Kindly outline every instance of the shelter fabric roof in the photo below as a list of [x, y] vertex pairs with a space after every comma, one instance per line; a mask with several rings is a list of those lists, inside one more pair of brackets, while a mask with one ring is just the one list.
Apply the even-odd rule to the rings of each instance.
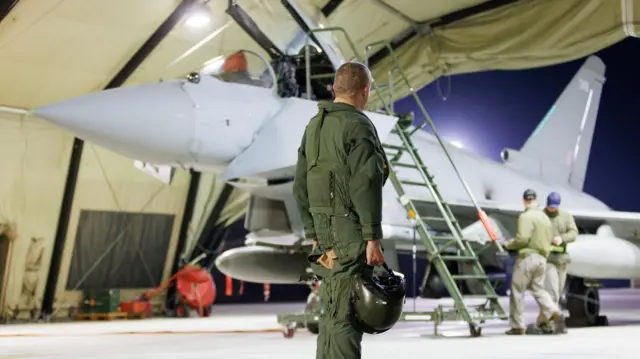
[[[361, 57], [366, 45], [376, 42], [396, 40], [412, 32], [418, 32], [397, 50], [398, 60], [417, 90], [442, 75], [497, 69], [518, 69], [549, 65], [585, 56], [629, 36], [635, 36], [640, 16], [640, 0], [522, 0], [518, 1], [442, 0], [385, 0], [347, 0], [342, 2], [324, 19], [326, 26], [343, 27], [354, 41]], [[27, 109], [102, 89], [179, 4], [179, 0], [18, 0], [0, 24], [0, 105]], [[182, 76], [239, 49], [248, 49], [264, 54], [263, 50], [226, 14], [227, 0], [210, 0], [202, 7], [210, 14], [210, 21], [198, 27], [187, 17], [176, 26], [127, 81], [125, 85], [150, 82]], [[275, 45], [284, 50], [292, 43], [300, 29], [281, 2], [276, 0], [243, 0], [237, 1]], [[386, 83], [389, 70], [393, 68], [392, 57], [379, 57], [371, 67], [378, 83]], [[340, 1], [312, 0], [295, 0], [306, 14], [318, 13], [321, 8], [334, 6]], [[394, 98], [404, 97], [410, 91], [401, 84], [399, 76], [395, 76]], [[339, 34], [335, 36], [345, 57], [353, 58], [354, 54]], [[442, 21], [456, 13], [460, 15], [453, 21]]]

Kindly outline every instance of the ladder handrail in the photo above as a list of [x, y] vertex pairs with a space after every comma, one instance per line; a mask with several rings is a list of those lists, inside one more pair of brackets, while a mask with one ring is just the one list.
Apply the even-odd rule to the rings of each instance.
[[[497, 245], [499, 251], [504, 251], [501, 245], [497, 240], [497, 236], [487, 219], [487, 215], [477, 202], [468, 184], [460, 172], [446, 147], [444, 142], [437, 131], [431, 118], [404, 71], [400, 66], [400, 62], [394, 50], [391, 46], [389, 42], [383, 41], [379, 41], [370, 44], [365, 47], [365, 63], [368, 63], [367, 52], [375, 46], [383, 44], [392, 57], [394, 64], [394, 70], [398, 71], [403, 81], [409, 90], [411, 95], [422, 113], [424, 120], [422, 124], [415, 129], [422, 128], [425, 122], [428, 124], [441, 147], [466, 193], [475, 208], [482, 223], [493, 242]], [[390, 82], [389, 89], [394, 88]]]
[[478, 204], [466, 181], [465, 181], [446, 148], [445, 143], [436, 130], [435, 126], [422, 102], [419, 98], [415, 90], [409, 81], [403, 69], [399, 66], [400, 62], [391, 45], [388, 42], [380, 41], [367, 45], [366, 48], [365, 53], [374, 46], [384, 44], [384, 46], [392, 57], [395, 64], [395, 66], [400, 74], [405, 85], [409, 88], [411, 96], [413, 97], [423, 115], [424, 119], [423, 125], [426, 122], [432, 130], [446, 156], [469, 198], [478, 212], [482, 212], [483, 210]]

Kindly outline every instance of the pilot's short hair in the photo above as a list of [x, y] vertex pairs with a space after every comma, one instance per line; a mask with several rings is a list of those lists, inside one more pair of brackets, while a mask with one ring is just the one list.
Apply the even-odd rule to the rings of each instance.
[[333, 85], [333, 89], [336, 97], [353, 97], [364, 89], [371, 85], [372, 79], [370, 71], [364, 64], [356, 62], [347, 62], [339, 67], [336, 73]]

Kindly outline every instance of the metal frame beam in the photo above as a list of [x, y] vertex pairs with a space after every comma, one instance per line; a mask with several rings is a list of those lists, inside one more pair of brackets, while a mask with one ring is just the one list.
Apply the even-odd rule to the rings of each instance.
[[[59, 273], [70, 219], [83, 149], [84, 141], [78, 138], [74, 138], [70, 160], [66, 179], [53, 248], [45, 289], [42, 301], [40, 319], [48, 319], [53, 312], [53, 305], [58, 282]], [[135, 71], [169, 33], [199, 0], [183, 0], [169, 16], [153, 33], [106, 86], [105, 90], [121, 86]]]
[[[298, 25], [305, 33], [309, 34], [311, 40], [322, 50], [322, 54], [325, 62], [329, 64], [333, 63], [327, 55], [325, 49], [324, 49], [314, 33], [310, 33], [310, 29], [311, 30], [300, 15], [291, 4], [289, 0], [281, 0], [281, 3], [286, 10], [287, 10], [294, 20]], [[327, 17], [337, 9], [337, 7], [345, 0], [331, 0], [321, 9], [321, 13], [326, 17]]]
[[328, 17], [345, 1], [343, 0], [330, 0], [321, 10], [322, 14], [326, 17]]
[[247, 13], [233, 0], [228, 0], [228, 5], [226, 12], [265, 52], [267, 52], [272, 59], [284, 56], [284, 54], [264, 33]]
[[[186, 247], [188, 236], [188, 229], [192, 219], [198, 192], [201, 175], [199, 171], [190, 170], [190, 180], [181, 223], [173, 261], [171, 274], [177, 273], [184, 264], [183, 257], [184, 251]], [[174, 280], [167, 289], [167, 294], [165, 298], [165, 308], [173, 310], [176, 303], [173, 299], [176, 291], [175, 282]]]
[[322, 50], [322, 54], [325, 60], [329, 63], [331, 62], [324, 49], [314, 33], [310, 32], [310, 28], [303, 19], [293, 6], [291, 5], [290, 0], [281, 0], [281, 3], [283, 6], [302, 30], [305, 34], [309, 34], [310, 39]]
[[190, 259], [193, 259], [203, 253], [209, 253], [208, 257], [200, 261], [200, 265], [207, 268], [211, 267], [215, 260], [215, 255], [219, 250], [221, 245], [225, 238], [225, 231], [226, 227], [224, 223], [218, 222], [221, 214], [227, 203], [234, 189], [232, 185], [225, 183], [223, 188], [214, 205], [200, 234]]
[[0, 22], [6, 18], [9, 14], [11, 11], [19, 1], [20, 0], [0, 0]]

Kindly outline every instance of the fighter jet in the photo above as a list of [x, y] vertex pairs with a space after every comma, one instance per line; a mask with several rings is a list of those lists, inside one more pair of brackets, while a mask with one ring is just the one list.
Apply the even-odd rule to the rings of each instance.
[[[229, 75], [202, 70], [180, 79], [102, 91], [35, 109], [35, 114], [78, 137], [139, 161], [139, 167], [159, 172], [160, 165], [219, 173], [218, 178], [252, 193], [244, 224], [249, 233], [245, 247], [228, 250], [217, 258], [216, 265], [221, 272], [244, 281], [296, 284], [307, 268], [306, 256], [310, 243], [306, 242], [291, 190], [297, 151], [307, 121], [317, 112], [315, 100], [331, 100], [323, 79], [308, 80], [300, 52], [309, 49], [313, 75], [321, 68], [334, 70], [346, 60], [329, 32], [312, 35], [312, 46], [304, 47], [307, 30], [329, 26], [317, 9], [302, 9], [298, 1], [283, 1], [301, 28], [286, 49], [273, 52], [275, 47], [236, 2], [230, 2], [227, 12], [271, 57], [271, 62], [256, 53], [243, 51], [265, 66], [261, 72]], [[552, 190], [563, 194], [563, 207], [574, 215], [581, 232], [577, 241], [569, 245], [571, 255], [568, 306], [571, 317], [581, 318], [589, 325], [599, 321], [597, 279], [640, 278], [640, 214], [614, 211], [597, 199], [582, 191], [604, 78], [605, 66], [598, 57], [589, 57], [520, 150], [503, 149], [502, 165], [452, 145], [448, 150], [481, 207], [489, 214], [500, 237], [507, 238], [513, 236], [517, 215], [523, 210], [520, 198], [524, 188], [533, 188], [542, 197]], [[413, 141], [462, 227], [464, 237], [480, 245], [489, 241], [487, 233], [443, 152], [433, 135], [422, 131], [415, 135]], [[414, 230], [389, 183], [384, 189], [383, 231], [387, 259], [393, 259], [393, 251], [414, 250]], [[375, 112], [366, 112], [376, 127], [381, 140], [389, 144], [400, 144], [391, 130], [398, 118]], [[405, 189], [409, 196], [429, 200], [431, 195], [423, 188], [410, 187]], [[492, 254], [486, 252], [482, 257], [483, 266], [501, 267]], [[418, 175], [409, 169], [397, 168], [398, 177], [409, 179]], [[249, 178], [264, 184], [239, 183], [231, 179]], [[465, 284], [473, 293], [475, 281], [469, 279]], [[434, 210], [426, 205], [420, 212]], [[468, 267], [450, 269], [465, 272]], [[446, 229], [432, 226], [435, 232]], [[169, 171], [163, 180], [171, 180]]]
[[[107, 90], [35, 109], [37, 115], [78, 137], [132, 158], [146, 162], [219, 173], [221, 179], [250, 178], [264, 180], [264, 185], [231, 182], [252, 194], [246, 218], [246, 227], [250, 232], [246, 247], [226, 251], [216, 261], [217, 268], [225, 274], [245, 281], [279, 283], [296, 283], [307, 266], [305, 255], [309, 243], [303, 242], [302, 229], [291, 191], [298, 145], [307, 122], [316, 112], [316, 101], [294, 97], [281, 97], [277, 89], [277, 76], [268, 62], [262, 57], [271, 80], [254, 84], [230, 82], [207, 73], [192, 73], [185, 79]], [[598, 319], [598, 308], [584, 304], [598, 299], [597, 288], [592, 285], [599, 279], [624, 279], [640, 277], [640, 214], [613, 211], [601, 201], [582, 192], [604, 79], [605, 65], [598, 57], [591, 56], [585, 62], [520, 150], [503, 149], [501, 164], [452, 145], [448, 150], [482, 208], [493, 218], [502, 238], [512, 237], [517, 216], [522, 210], [521, 193], [526, 188], [533, 188], [542, 197], [553, 190], [563, 194], [563, 208], [574, 214], [581, 233], [576, 242], [569, 245], [572, 261], [569, 268], [571, 296], [568, 303], [570, 313], [592, 323]], [[465, 238], [481, 243], [489, 240], [461, 186], [433, 135], [423, 131], [415, 134], [414, 143], [464, 230]], [[414, 237], [413, 229], [390, 184], [384, 188], [383, 228], [386, 240], [395, 242], [398, 250], [410, 250]], [[399, 144], [399, 139], [390, 131], [397, 119], [384, 114], [367, 112], [377, 129], [382, 141], [391, 144]], [[411, 197], [430, 199], [429, 193], [423, 188], [411, 187], [406, 190]], [[398, 176], [409, 179], [416, 175], [398, 168]]]

